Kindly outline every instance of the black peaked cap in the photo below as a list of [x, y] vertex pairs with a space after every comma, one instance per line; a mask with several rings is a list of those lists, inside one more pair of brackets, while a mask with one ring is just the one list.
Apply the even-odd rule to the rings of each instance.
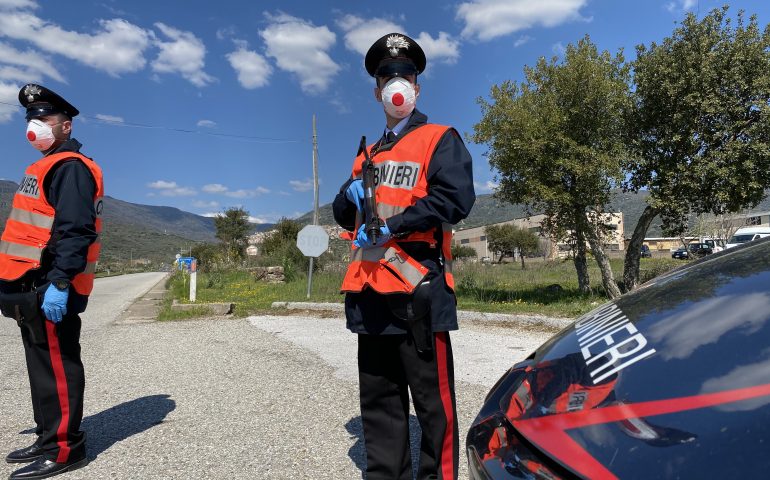
[[412, 74], [417, 75], [422, 73], [426, 66], [426, 58], [422, 49], [416, 41], [406, 35], [394, 32], [385, 35], [376, 41], [370, 48], [365, 57], [365, 66], [368, 73], [372, 76], [395, 76]]
[[20, 104], [27, 109], [26, 116], [27, 121], [33, 118], [59, 113], [62, 113], [72, 118], [79, 114], [79, 110], [59, 95], [46, 87], [36, 84], [30, 83], [21, 88], [18, 97]]

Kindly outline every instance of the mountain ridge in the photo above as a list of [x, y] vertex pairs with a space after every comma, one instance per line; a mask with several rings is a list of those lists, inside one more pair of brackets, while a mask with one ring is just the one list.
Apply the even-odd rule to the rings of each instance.
[[[477, 195], [476, 202], [467, 218], [456, 225], [457, 229], [463, 229], [498, 223], [528, 216], [526, 209], [522, 204], [509, 204], [498, 199], [492, 194]], [[624, 219], [624, 230], [626, 238], [630, 238], [643, 211], [647, 204], [646, 200], [649, 195], [647, 191], [633, 192], [625, 192], [618, 190], [614, 194], [609, 208], [614, 212], [622, 212]], [[326, 225], [332, 225], [336, 224], [333, 218], [331, 203], [319, 207], [319, 224]], [[656, 216], [647, 232], [647, 237], [658, 237], [663, 236], [661, 219]], [[745, 213], [764, 211], [770, 211], [770, 197], [766, 196], [756, 207], [745, 211]], [[312, 210], [296, 219], [302, 224], [308, 224], [312, 222]], [[693, 216], [690, 221], [692, 226], [695, 220]], [[539, 212], [532, 212], [533, 215]]]

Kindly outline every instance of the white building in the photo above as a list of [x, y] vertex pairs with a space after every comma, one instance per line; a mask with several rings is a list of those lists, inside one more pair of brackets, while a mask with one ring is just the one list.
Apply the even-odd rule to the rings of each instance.
[[[541, 233], [541, 224], [547, 217], [541, 214], [529, 217], [519, 218], [494, 224], [495, 225], [512, 224], [520, 228], [527, 229], [541, 237], [541, 241], [546, 251], [546, 256], [550, 258], [567, 255], [571, 250], [571, 246], [565, 241], [560, 241], [554, 246], [552, 240]], [[476, 252], [476, 259], [485, 257], [493, 258], [493, 253], [489, 249], [486, 233], [487, 225], [454, 231], [453, 244], [471, 246]], [[603, 214], [610, 233], [605, 245], [609, 251], [625, 251], [623, 213]]]

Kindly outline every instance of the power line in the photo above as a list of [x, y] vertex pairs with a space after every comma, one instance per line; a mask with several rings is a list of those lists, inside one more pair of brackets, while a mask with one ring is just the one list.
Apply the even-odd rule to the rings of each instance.
[[[122, 127], [152, 129], [171, 131], [181, 133], [195, 134], [226, 138], [231, 138], [250, 141], [257, 143], [272, 143], [276, 144], [289, 143], [299, 143], [303, 140], [273, 138], [265, 137], [209, 132], [156, 125], [137, 123], [106, 119], [88, 115], [80, 114], [81, 118], [86, 118], [103, 124]], [[0, 104], [14, 107], [18, 109], [23, 107], [10, 103], [0, 101]]]

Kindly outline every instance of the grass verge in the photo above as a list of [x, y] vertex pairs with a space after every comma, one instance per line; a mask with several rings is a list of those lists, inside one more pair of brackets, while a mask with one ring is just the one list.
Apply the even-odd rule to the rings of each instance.
[[[474, 264], [458, 265], [455, 270], [458, 309], [499, 313], [532, 314], [574, 318], [607, 301], [602, 288], [596, 287], [588, 294], [579, 293], [574, 266], [571, 260], [561, 261], [530, 260], [523, 271], [519, 264], [486, 265]], [[276, 301], [307, 301], [307, 280], [304, 276], [282, 284], [271, 284], [256, 280], [250, 272], [235, 270], [198, 272], [197, 303], [231, 302], [236, 304], [235, 316], [245, 316], [268, 312], [272, 313], [271, 304]], [[187, 318], [207, 315], [196, 310], [184, 312], [170, 310], [172, 299], [186, 303], [189, 293], [189, 276], [178, 272], [168, 279], [169, 294], [163, 304], [159, 319], [164, 320]], [[343, 296], [339, 292], [343, 272], [315, 272], [313, 282], [310, 302], [343, 302]], [[641, 275], [643, 282], [682, 264], [682, 261], [655, 259], [642, 259]], [[597, 266], [590, 265], [589, 274], [593, 285], [600, 285], [601, 279]], [[622, 275], [622, 259], [612, 259], [612, 266], [617, 279]]]

